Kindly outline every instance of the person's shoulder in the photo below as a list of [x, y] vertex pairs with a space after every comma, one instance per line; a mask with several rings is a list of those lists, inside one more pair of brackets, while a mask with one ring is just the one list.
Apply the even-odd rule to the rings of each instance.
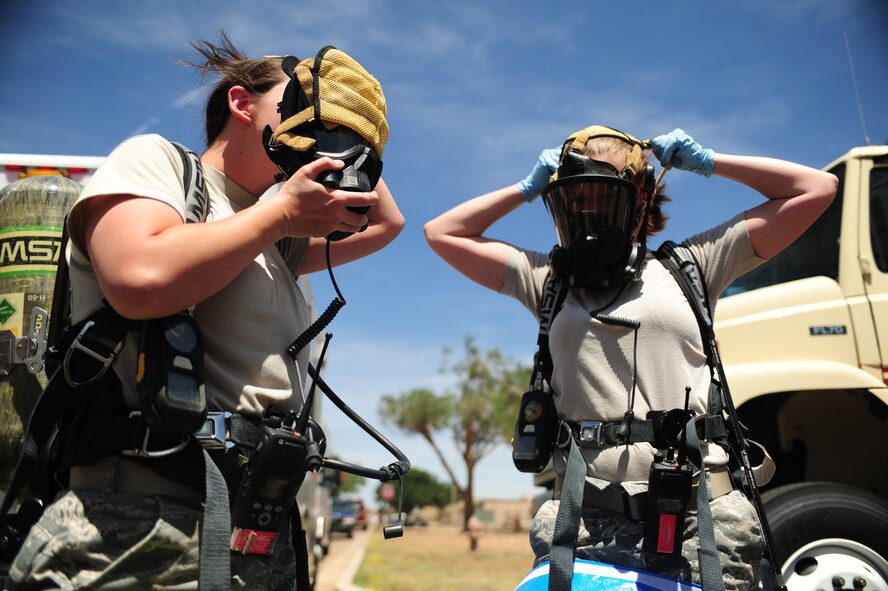
[[146, 165], [163, 170], [175, 170], [178, 175], [181, 168], [181, 159], [176, 150], [169, 140], [158, 134], [142, 134], [129, 137], [116, 146], [105, 161], [106, 168], [127, 169], [136, 166], [142, 167]]
[[513, 263], [516, 261], [521, 261], [529, 265], [530, 267], [535, 268], [548, 266], [549, 258], [549, 254], [536, 251], [520, 247], [515, 245], [510, 245], [514, 248], [510, 258]]
[[152, 151], [159, 150], [168, 153], [172, 153], [176, 150], [172, 145], [169, 140], [158, 134], [138, 134], [127, 138], [117, 145], [112, 153], [122, 151], [131, 152], [146, 151], [144, 150]]

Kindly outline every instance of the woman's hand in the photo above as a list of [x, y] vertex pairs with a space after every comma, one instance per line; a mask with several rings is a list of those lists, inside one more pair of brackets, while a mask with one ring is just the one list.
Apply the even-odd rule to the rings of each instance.
[[524, 198], [528, 203], [536, 199], [549, 182], [551, 177], [557, 170], [561, 152], [560, 148], [550, 148], [542, 151], [536, 164], [529, 175], [523, 180], [518, 183], [519, 190]]
[[714, 154], [712, 150], [704, 148], [689, 135], [681, 129], [676, 129], [671, 132], [657, 137], [651, 140], [653, 152], [663, 167], [670, 167], [695, 173], [710, 177], [714, 170]]
[[344, 168], [344, 162], [325, 157], [309, 163], [299, 169], [287, 180], [273, 199], [282, 200], [283, 212], [284, 233], [289, 236], [300, 237], [323, 237], [336, 230], [352, 233], [356, 232], [369, 223], [368, 215], [347, 209], [351, 207], [375, 206], [379, 201], [379, 196], [375, 191], [367, 192], [354, 192], [328, 188], [316, 180], [321, 173], [327, 170], [340, 170]]

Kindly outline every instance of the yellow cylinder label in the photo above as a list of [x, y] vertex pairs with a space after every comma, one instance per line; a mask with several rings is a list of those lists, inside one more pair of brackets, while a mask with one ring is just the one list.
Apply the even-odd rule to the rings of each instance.
[[0, 276], [39, 275], [54, 274], [61, 252], [61, 240], [62, 228], [49, 226], [13, 226], [0, 229]]

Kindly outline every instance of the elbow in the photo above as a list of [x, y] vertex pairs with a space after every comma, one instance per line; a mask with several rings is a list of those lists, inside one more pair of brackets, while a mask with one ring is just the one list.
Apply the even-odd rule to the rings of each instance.
[[380, 231], [381, 243], [379, 249], [389, 244], [399, 236], [406, 224], [406, 219], [399, 211], [398, 215], [387, 220], [385, 224], [381, 225]]
[[392, 226], [393, 238], [397, 237], [401, 232], [404, 228], [406, 224], [406, 218], [399, 212], [398, 216], [392, 222]]
[[831, 203], [836, 196], [839, 184], [839, 180], [837, 176], [831, 173], [825, 173], [824, 174], [827, 178], [824, 180], [824, 184], [827, 202]]
[[820, 204], [820, 213], [824, 212], [834, 200], [836, 196], [839, 184], [839, 180], [836, 175], [827, 172], [817, 171], [820, 173], [818, 177], [818, 183], [816, 187], [812, 192], [816, 196], [815, 201]]
[[443, 240], [445, 233], [442, 229], [440, 224], [436, 218], [425, 223], [423, 229], [424, 235], [427, 242], [433, 248]]
[[143, 273], [128, 273], [127, 276], [116, 276], [112, 279], [103, 281], [100, 277], [100, 286], [107, 302], [117, 313], [126, 318], [134, 320], [142, 320], [163, 317], [176, 312], [185, 307], [175, 308], [176, 304], [173, 299], [162, 294], [169, 293], [169, 282], [156, 275], [147, 276]]

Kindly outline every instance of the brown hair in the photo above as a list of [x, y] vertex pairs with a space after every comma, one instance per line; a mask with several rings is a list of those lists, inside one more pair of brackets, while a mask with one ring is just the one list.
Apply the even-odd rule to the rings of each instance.
[[[584, 149], [584, 155], [594, 159], [607, 154], [625, 154], [627, 164], [632, 164], [637, 171], [632, 181], [641, 192], [644, 188], [646, 171], [648, 160], [645, 152], [620, 139], [613, 137], [599, 137], [588, 140]], [[669, 217], [662, 210], [662, 205], [672, 200], [665, 193], [666, 185], [660, 181], [656, 186], [647, 225], [647, 235], [650, 236], [663, 230]]]
[[282, 56], [251, 59], [239, 52], [223, 30], [218, 44], [203, 40], [194, 40], [189, 43], [204, 59], [203, 64], [180, 59], [184, 65], [199, 68], [203, 81], [211, 72], [220, 76], [220, 80], [214, 85], [207, 101], [205, 127], [207, 146], [211, 145], [217, 138], [223, 129], [229, 117], [227, 98], [229, 89], [235, 86], [242, 86], [251, 93], [262, 95], [287, 78], [281, 67]]

